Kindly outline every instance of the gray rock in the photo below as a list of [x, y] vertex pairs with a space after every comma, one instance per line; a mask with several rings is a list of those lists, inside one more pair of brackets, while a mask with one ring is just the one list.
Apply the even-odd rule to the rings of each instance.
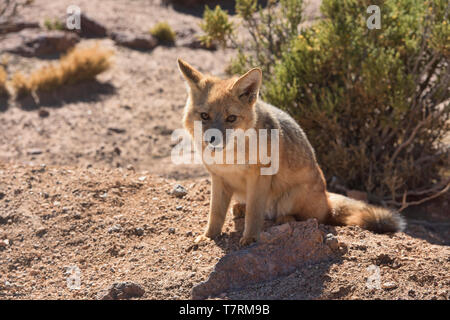
[[19, 33], [8, 35], [6, 39], [2, 43], [6, 43], [5, 47], [1, 46], [0, 49], [3, 49], [4, 51], [28, 57], [36, 57], [59, 54], [66, 52], [77, 44], [80, 40], [78, 36], [74, 33], [62, 31], [40, 31], [24, 30]]
[[0, 23], [0, 34], [12, 33], [13, 32], [18, 32], [24, 29], [31, 28], [39, 28], [39, 23], [37, 22], [30, 22], [18, 20], [15, 20], [11, 21], [5, 21]]
[[112, 300], [127, 299], [135, 297], [139, 297], [143, 296], [145, 292], [144, 288], [140, 285], [132, 282], [119, 282], [113, 284], [106, 289], [101, 291], [97, 294], [97, 300]]
[[111, 33], [111, 39], [115, 41], [116, 44], [122, 46], [138, 50], [151, 50], [155, 48], [158, 44], [158, 42], [156, 38], [149, 34], [137, 35], [130, 33], [121, 32], [121, 33]]
[[115, 225], [109, 228], [108, 229], [108, 233], [122, 232], [120, 231], [122, 231], [122, 227], [119, 225]]
[[184, 197], [187, 193], [187, 191], [184, 187], [179, 184], [176, 184], [171, 193], [175, 196], [179, 198], [180, 198]]

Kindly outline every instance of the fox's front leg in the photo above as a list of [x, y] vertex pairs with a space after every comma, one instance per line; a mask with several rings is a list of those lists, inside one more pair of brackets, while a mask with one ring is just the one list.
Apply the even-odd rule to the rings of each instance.
[[211, 197], [210, 208], [207, 227], [203, 235], [198, 236], [195, 240], [196, 243], [218, 236], [221, 232], [225, 219], [228, 208], [231, 200], [232, 194], [228, 187], [227, 189], [224, 184], [223, 179], [215, 175], [212, 175]]
[[240, 240], [240, 245], [243, 246], [248, 245], [259, 240], [260, 233], [264, 223], [265, 206], [271, 187], [271, 176], [264, 176], [259, 174], [259, 173], [247, 179], [246, 194], [245, 226], [243, 236]]

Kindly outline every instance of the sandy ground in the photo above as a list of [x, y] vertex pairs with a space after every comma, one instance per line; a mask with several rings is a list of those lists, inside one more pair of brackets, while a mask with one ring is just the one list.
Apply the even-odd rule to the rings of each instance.
[[[110, 39], [84, 41], [82, 45], [96, 41], [115, 50], [114, 67], [100, 76], [101, 90], [84, 92], [57, 105], [44, 105], [50, 116], [40, 118], [37, 109], [27, 111], [11, 104], [0, 116], [0, 299], [86, 299], [94, 299], [100, 290], [117, 281], [131, 281], [141, 284], [145, 289], [144, 299], [177, 299], [190, 298], [190, 290], [196, 284], [206, 279], [218, 259], [228, 252], [238, 250], [238, 240], [242, 231], [242, 219], [227, 219], [223, 234], [217, 241], [193, 247], [193, 240], [205, 227], [209, 202], [209, 181], [206, 171], [199, 165], [174, 166], [170, 158], [172, 131], [181, 127], [181, 116], [186, 97], [185, 86], [177, 69], [176, 58], [181, 57], [205, 72], [221, 76], [233, 52], [229, 50], [212, 51], [160, 46], [150, 52], [141, 52], [116, 46]], [[348, 251], [333, 260], [314, 265], [306, 265], [290, 275], [232, 292], [224, 292], [219, 298], [254, 299], [449, 299], [450, 241], [448, 199], [428, 209], [411, 213], [407, 231], [393, 235], [375, 235], [361, 229], [347, 227], [337, 228], [337, 237], [347, 245]], [[132, 0], [77, 1], [69, 0], [52, 1], [35, 0], [32, 6], [22, 11], [25, 19], [39, 21], [62, 16], [69, 4], [74, 4], [113, 31], [145, 32], [158, 21], [166, 20], [180, 35], [199, 32], [200, 17], [160, 6], [159, 1]], [[8, 71], [29, 70], [49, 61], [9, 55]], [[81, 290], [69, 290], [66, 283], [66, 269], [76, 265], [81, 271]], [[373, 265], [380, 268], [382, 289], [368, 289], [366, 283]], [[174, 198], [169, 192], [177, 182], [188, 188], [188, 195], [182, 199]], [[428, 220], [422, 220], [425, 210]]]

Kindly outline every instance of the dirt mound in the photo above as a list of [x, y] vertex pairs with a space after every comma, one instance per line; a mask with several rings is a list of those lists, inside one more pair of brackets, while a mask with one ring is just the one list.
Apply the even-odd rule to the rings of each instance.
[[[209, 179], [183, 181], [187, 194], [180, 199], [171, 192], [178, 182], [127, 169], [106, 170], [43, 166], [31, 166], [0, 164], [0, 298], [42, 299], [97, 299], [106, 288], [113, 288], [116, 283], [137, 283], [145, 291], [139, 299], [172, 299], [191, 298], [192, 287], [214, 276], [213, 270], [223, 272], [219, 259], [232, 261], [231, 265], [240, 266], [232, 278], [232, 284], [215, 290], [213, 296], [224, 298], [322, 299], [327, 298], [351, 299], [356, 298], [448, 299], [450, 252], [447, 246], [435, 245], [419, 238], [424, 234], [407, 232], [413, 234], [376, 235], [355, 227], [341, 227], [333, 229], [329, 226], [307, 227], [312, 222], [294, 224], [290, 238], [282, 231], [286, 226], [276, 227], [267, 220], [261, 244], [241, 250], [238, 244], [243, 226], [243, 219], [232, 220], [230, 213], [224, 227], [224, 232], [218, 239], [199, 246], [193, 243], [194, 238], [205, 228], [209, 203]], [[257, 252], [282, 272], [274, 272], [272, 280], [255, 277], [256, 283], [250, 284], [242, 276], [253, 269], [240, 263], [249, 262]], [[330, 254], [322, 240], [334, 242], [323, 235], [334, 232], [343, 252]], [[67, 269], [79, 271], [79, 288], [71, 288]], [[307, 254], [314, 254], [314, 247], [324, 254], [321, 259], [310, 259]], [[297, 248], [299, 253], [290, 259], [282, 250]], [[303, 242], [304, 248], [283, 240], [293, 239]], [[247, 252], [251, 254], [242, 260], [235, 258]]]

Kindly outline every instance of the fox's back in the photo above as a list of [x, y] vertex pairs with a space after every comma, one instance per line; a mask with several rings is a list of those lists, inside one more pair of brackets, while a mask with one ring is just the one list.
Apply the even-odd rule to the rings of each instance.
[[295, 120], [285, 112], [278, 108], [266, 102], [259, 100], [255, 106], [257, 116], [256, 129], [280, 129], [280, 160], [287, 161], [289, 166], [292, 168], [309, 164], [314, 166], [316, 162], [314, 151], [305, 133]]

